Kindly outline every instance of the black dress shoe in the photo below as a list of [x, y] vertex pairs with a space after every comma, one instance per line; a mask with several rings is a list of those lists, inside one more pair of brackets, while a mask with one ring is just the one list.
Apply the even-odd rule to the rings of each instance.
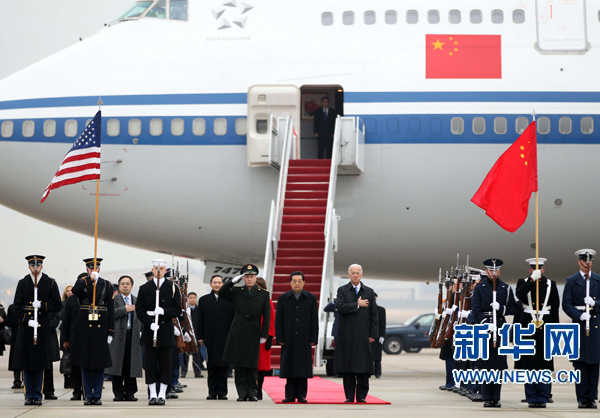
[[157, 400], [156, 405], [160, 405], [162, 406], [166, 404], [166, 402], [165, 398], [162, 398], [160, 396]]
[[501, 404], [500, 401], [496, 400], [497, 401], [493, 401], [493, 407], [500, 408], [501, 408]]
[[247, 401], [249, 399], [244, 397], [240, 397], [236, 400], [239, 402]]
[[537, 407], [540, 408], [546, 408], [546, 403], [537, 403]]
[[89, 405], [93, 405], [93, 402], [91, 398], [86, 398], [85, 400], [84, 398], [84, 402], [83, 404], [87, 406]]
[[208, 400], [217, 400], [217, 397], [215, 396], [210, 396], [210, 395], [205, 398]]
[[528, 403], [527, 399], [525, 398], [523, 399], [521, 399], [521, 403]]
[[257, 394], [257, 399], [259, 400], [263, 400], [263, 396], [262, 393], [258, 393], [260, 394]]
[[588, 406], [587, 402], [578, 402], [578, 408], [581, 409], [586, 409]]
[[27, 398], [26, 400], [25, 398], [24, 405], [27, 406], [33, 405], [33, 399], [31, 398]]
[[493, 407], [494, 405], [493, 401], [484, 401], [484, 402], [483, 406], [487, 408], [488, 407]]
[[346, 398], [345, 403], [354, 403], [354, 400], [352, 399], [347, 399]]
[[167, 392], [166, 395], [166, 399], [178, 399], [178, 395], [174, 392]]
[[93, 398], [93, 401], [94, 405], [102, 405], [102, 402], [100, 398]]
[[445, 391], [448, 389], [445, 385], [441, 385], [440, 387], [439, 385], [439, 389]]
[[150, 398], [148, 402], [148, 405], [157, 405], [157, 398]]
[[72, 401], [81, 401], [81, 395], [74, 395], [69, 399]]
[[528, 403], [528, 407], [531, 408], [537, 408], [538, 406], [538, 404], [533, 402], [529, 402], [531, 403]]
[[376, 374], [375, 377], [377, 378], [381, 378], [381, 375], [380, 374]]
[[553, 399], [550, 397], [547, 402], [548, 403], [554, 403]]
[[591, 401], [589, 402], [588, 403], [588, 408], [593, 409], [597, 409], [597, 405], [595, 401]]
[[53, 394], [50, 395], [46, 395], [45, 398], [44, 396], [45, 400], [56, 400], [59, 398]]
[[22, 384], [18, 384], [16, 383], [12, 385], [11, 389], [21, 389], [23, 388]]
[[366, 403], [366, 399], [357, 399], [357, 403]]
[[295, 402], [295, 398], [284, 398], [282, 401], [282, 403], [293, 403]]
[[298, 398], [298, 402], [301, 403], [307, 403], [307, 402], [306, 398]]
[[130, 402], [134, 402], [138, 401], [138, 398], [134, 397], [135, 396], [132, 396], [128, 397], [124, 397], [124, 399], [122, 400]]
[[219, 396], [218, 399], [221, 400], [228, 400], [228, 397], [224, 395], [223, 396]]
[[42, 399], [33, 399], [33, 405], [40, 406], [42, 405]]
[[122, 397], [114, 397], [113, 400], [113, 402], [118, 402], [126, 400]]
[[253, 402], [257, 402], [258, 400], [259, 399], [255, 396], [251, 397], [250, 398], [249, 396], [248, 401]]

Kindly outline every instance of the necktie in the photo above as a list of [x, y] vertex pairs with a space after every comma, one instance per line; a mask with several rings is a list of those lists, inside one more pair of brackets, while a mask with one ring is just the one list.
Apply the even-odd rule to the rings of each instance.
[[359, 290], [358, 286], [355, 286], [355, 291], [357, 295], [359, 291]]
[[[128, 317], [127, 328], [130, 329], [131, 327], [131, 312], [128, 312]], [[124, 298], [125, 302], [126, 305], [130, 305], [129, 296], [125, 296]]]
[[325, 118], [327, 118], [328, 113], [328, 109], [324, 109]]

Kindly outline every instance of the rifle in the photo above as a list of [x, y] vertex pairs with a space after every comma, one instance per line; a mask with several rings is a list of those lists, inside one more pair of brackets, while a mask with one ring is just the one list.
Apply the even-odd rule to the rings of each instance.
[[183, 327], [185, 332], [187, 332], [191, 339], [190, 343], [185, 343], [186, 345], [183, 352], [192, 353], [196, 353], [199, 351], [198, 342], [197, 338], [196, 338], [191, 316], [188, 311], [189, 306], [188, 295], [189, 271], [189, 261], [187, 261], [186, 274], [180, 277], [180, 285], [183, 290], [181, 301], [181, 307], [185, 317], [185, 319]]
[[431, 344], [431, 348], [436, 348], [436, 343], [435, 345], [437, 333], [439, 327], [443, 302], [443, 286], [441, 273], [441, 269], [440, 267], [438, 278], [438, 299], [436, 307], [434, 311], [435, 316], [430, 329], [429, 336], [429, 343]]
[[[493, 261], [494, 272], [493, 273], [493, 303], [496, 303], [497, 291], [496, 292], [497, 275], [495, 263], [495, 261]], [[497, 328], [497, 320], [496, 310], [492, 308], [493, 316], [493, 322], [494, 328]], [[496, 348], [497, 340], [497, 329], [493, 332], [493, 347]]]
[[452, 339], [453, 335], [455, 322], [457, 321], [458, 313], [460, 310], [461, 300], [463, 297], [464, 287], [461, 287], [460, 290], [458, 289], [461, 282], [460, 276], [457, 276], [455, 280], [456, 286], [452, 308], [452, 311], [446, 328], [444, 334], [444, 339]]
[[[586, 337], [589, 336], [590, 330], [590, 321], [589, 317], [590, 305], [586, 303], [585, 306], [585, 311], [588, 315], [587, 314], [586, 325]], [[590, 297], [590, 277], [589, 272], [585, 274], [586, 284], [586, 297]], [[590, 255], [589, 250], [586, 255], [587, 255], [587, 263], [589, 269], [590, 258]], [[535, 306], [539, 306], [539, 296], [538, 298], [537, 305]]]
[[[38, 279], [37, 266], [37, 262], [35, 262], [34, 269], [35, 272], [34, 277], [34, 301], [38, 301]], [[38, 341], [38, 329], [37, 325], [34, 329], [33, 342], [34, 345], [37, 345]], [[38, 320], [38, 308], [34, 308], [34, 321], [37, 322]]]
[[448, 323], [450, 316], [447, 311], [450, 310], [450, 304], [453, 299], [453, 293], [450, 292], [450, 287], [452, 284], [452, 279], [448, 274], [446, 283], [447, 289], [447, 295], [444, 307], [442, 314], [442, 318], [440, 326], [438, 332], [436, 342], [437, 347], [442, 347], [444, 343], [445, 337], [445, 331], [448, 325]]

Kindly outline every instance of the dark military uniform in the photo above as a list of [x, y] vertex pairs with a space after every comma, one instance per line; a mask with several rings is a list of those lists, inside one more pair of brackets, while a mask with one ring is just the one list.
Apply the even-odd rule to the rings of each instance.
[[240, 400], [255, 398], [258, 392], [257, 381], [257, 371], [259, 355], [260, 338], [267, 338], [269, 334], [271, 309], [269, 292], [255, 285], [249, 290], [246, 286], [234, 287], [234, 283], [230, 280], [222, 286], [219, 292], [219, 296], [233, 303], [235, 314], [226, 343], [223, 355], [223, 361], [234, 364], [236, 369], [235, 374], [235, 382]]
[[32, 305], [34, 298], [34, 278], [29, 274], [19, 281], [15, 294], [14, 305], [15, 314], [19, 322], [14, 359], [14, 370], [24, 370], [25, 396], [26, 400], [39, 399], [41, 405], [42, 392], [43, 371], [53, 367], [48, 348], [50, 329], [50, 313], [59, 312], [62, 307], [59, 290], [56, 281], [42, 272], [38, 278], [38, 289], [37, 300], [41, 302], [41, 306], [38, 310], [38, 319], [37, 344], [34, 345], [34, 329], [28, 325], [29, 320], [34, 320], [34, 309]]

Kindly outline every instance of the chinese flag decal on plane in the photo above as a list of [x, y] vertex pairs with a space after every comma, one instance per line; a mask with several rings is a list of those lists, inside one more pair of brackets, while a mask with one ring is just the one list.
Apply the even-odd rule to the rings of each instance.
[[426, 35], [426, 79], [502, 79], [501, 52], [501, 35]]

